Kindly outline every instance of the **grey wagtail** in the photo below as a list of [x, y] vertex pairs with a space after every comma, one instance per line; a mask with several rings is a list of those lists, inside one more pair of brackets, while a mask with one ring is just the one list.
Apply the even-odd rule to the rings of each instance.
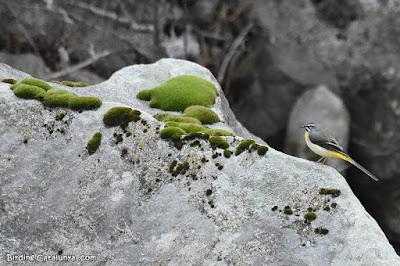
[[305, 129], [305, 140], [307, 145], [313, 152], [322, 157], [319, 161], [323, 158], [323, 163], [329, 157], [336, 157], [344, 160], [350, 163], [355, 166], [366, 174], [374, 180], [376, 181], [380, 180], [362, 166], [352, 159], [343, 149], [333, 137], [324, 132], [320, 131], [319, 126], [313, 122], [308, 124], [301, 127]]

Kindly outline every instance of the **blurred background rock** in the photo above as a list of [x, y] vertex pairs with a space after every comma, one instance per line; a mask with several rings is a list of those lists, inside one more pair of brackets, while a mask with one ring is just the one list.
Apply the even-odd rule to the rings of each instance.
[[[353, 158], [381, 179], [377, 184], [353, 167], [348, 168], [347, 179], [353, 190], [368, 211], [378, 222], [395, 248], [400, 253], [400, 171], [398, 165], [400, 158], [400, 0], [251, 0], [152, 0], [146, 1], [64, 0], [0, 0], [0, 61], [39, 78], [47, 80], [72, 80], [95, 84], [107, 79], [113, 72], [127, 65], [154, 62], [163, 57], [182, 58], [196, 62], [210, 69], [219, 81], [238, 119], [253, 133], [264, 139], [270, 146], [283, 151], [287, 127], [292, 129], [304, 122], [295, 120], [289, 125], [289, 117], [295, 103], [302, 94], [321, 85], [341, 99], [349, 113], [351, 123], [335, 123], [343, 126], [343, 132], [350, 132], [348, 151]], [[299, 129], [298, 135], [303, 137], [303, 131]], [[290, 130], [291, 136], [297, 132]], [[342, 133], [343, 139], [349, 135]]]

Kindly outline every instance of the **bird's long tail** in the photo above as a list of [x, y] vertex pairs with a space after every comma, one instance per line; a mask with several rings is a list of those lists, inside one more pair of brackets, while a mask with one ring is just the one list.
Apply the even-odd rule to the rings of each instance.
[[345, 160], [347, 161], [353, 165], [355, 166], [366, 174], [373, 179], [373, 180], [378, 181], [379, 179], [366, 169], [355, 161], [349, 157]]

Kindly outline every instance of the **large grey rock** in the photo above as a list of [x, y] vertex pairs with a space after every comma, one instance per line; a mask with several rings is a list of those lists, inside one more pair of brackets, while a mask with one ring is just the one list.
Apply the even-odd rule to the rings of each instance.
[[[285, 152], [294, 156], [314, 160], [321, 158], [312, 152], [306, 145], [304, 137], [304, 130], [301, 126], [312, 122], [317, 123], [323, 128], [333, 135], [346, 152], [349, 139], [350, 119], [347, 109], [342, 100], [334, 94], [325, 86], [321, 85], [316, 88], [308, 90], [300, 96], [292, 110], [289, 120], [287, 130], [285, 146]], [[340, 159], [335, 158], [331, 158], [326, 161], [326, 164], [331, 166], [340, 171], [344, 170], [349, 164]]]
[[[4, 259], [9, 254], [75, 255], [79, 259], [82, 254], [98, 256], [96, 261], [76, 261], [85, 265], [146, 265], [151, 264], [174, 265], [361, 265], [400, 265], [400, 260], [376, 222], [364, 209], [343, 178], [332, 168], [286, 155], [271, 148], [264, 156], [246, 152], [228, 159], [222, 156], [213, 159], [210, 145], [202, 139], [200, 148], [186, 145], [179, 151], [170, 143], [160, 139], [156, 131], [164, 125], [151, 117], [157, 111], [148, 107], [146, 102], [139, 101], [135, 96], [139, 90], [151, 88], [172, 77], [185, 74], [197, 75], [215, 83], [221, 95], [213, 107], [223, 121], [214, 126], [229, 129], [237, 133], [237, 137], [226, 137], [232, 148], [236, 147], [242, 136], [252, 137], [234, 118], [213, 76], [201, 66], [185, 61], [166, 59], [151, 65], [140, 65], [123, 68], [103, 83], [85, 88], [58, 87], [84, 95], [99, 96], [104, 104], [96, 111], [75, 112], [64, 108], [48, 109], [35, 100], [25, 100], [17, 98], [6, 83], [0, 83], [0, 197], [1, 201], [0, 232], [0, 254]], [[102, 121], [103, 114], [113, 106], [129, 106], [142, 111], [142, 117], [147, 123], [130, 123], [126, 129], [134, 134], [116, 145], [113, 133], [123, 133], [120, 128], [106, 128]], [[103, 134], [102, 143], [98, 151], [90, 156], [85, 149], [86, 143], [96, 131]], [[169, 167], [173, 160], [190, 163], [186, 175], [170, 176]], [[27, 75], [0, 64], [0, 78], [23, 78]], [[336, 198], [318, 193], [320, 188], [338, 188], [343, 193]], [[318, 219], [306, 224], [303, 217], [309, 207], [313, 207]], [[315, 228], [328, 228], [328, 235], [316, 234]], [[289, 204], [294, 215], [283, 214], [282, 209]], [[62, 121], [56, 121], [55, 116], [60, 113], [67, 114]], [[323, 210], [334, 201], [338, 207]], [[224, 164], [224, 169], [218, 170], [214, 163]], [[122, 148], [127, 148], [127, 156], [121, 156]], [[206, 163], [201, 162], [202, 157], [208, 159]], [[22, 143], [28, 136], [30, 141]]]

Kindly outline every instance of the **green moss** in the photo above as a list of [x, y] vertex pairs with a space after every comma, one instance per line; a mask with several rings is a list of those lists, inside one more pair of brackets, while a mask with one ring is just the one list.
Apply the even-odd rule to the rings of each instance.
[[190, 133], [183, 138], [183, 140], [192, 140], [197, 138], [207, 140], [209, 139], [210, 135], [205, 133], [197, 132], [193, 132], [191, 133]]
[[318, 216], [314, 213], [310, 212], [306, 214], [305, 213], [304, 217], [306, 220], [311, 221], [316, 219], [317, 217]]
[[265, 155], [269, 148], [266, 146], [259, 145], [257, 148], [257, 153], [261, 156]]
[[128, 153], [127, 147], [126, 149], [125, 147], [121, 149], [121, 157], [125, 157]]
[[17, 82], [17, 80], [10, 78], [8, 79], [3, 79], [2, 81], [3, 83], [16, 84]]
[[232, 151], [226, 149], [225, 151], [224, 149], [224, 157], [226, 158], [230, 158], [232, 154]]
[[65, 116], [65, 114], [63, 113], [56, 115], [55, 119], [58, 121], [62, 120]]
[[116, 140], [115, 144], [116, 143], [117, 144], [123, 141], [123, 139], [122, 134], [118, 134], [114, 133], [114, 136]]
[[101, 143], [102, 134], [98, 132], [99, 133], [95, 133], [92, 138], [88, 141], [87, 145], [87, 149], [89, 153], [89, 155], [91, 155], [95, 153], [99, 147]]
[[254, 144], [256, 142], [253, 140], [247, 139], [249, 140], [244, 140], [240, 142], [236, 149], [235, 155], [239, 155], [244, 151], [249, 149], [250, 145]]
[[181, 128], [173, 127], [169, 127], [164, 129], [160, 132], [160, 137], [163, 139], [169, 139], [173, 141], [176, 141], [181, 139], [181, 136], [185, 134], [185, 130], [184, 132]]
[[307, 208], [308, 212], [312, 212], [313, 210], [313, 208], [311, 207], [309, 207]]
[[209, 129], [203, 132], [206, 133], [212, 136], [232, 136], [236, 135], [228, 131], [220, 129]]
[[130, 137], [132, 134], [132, 132], [127, 132], [126, 135], [126, 137]]
[[24, 79], [19, 82], [20, 83], [21, 83], [34, 86], [39, 87], [46, 91], [53, 89], [55, 89], [54, 88], [44, 81], [37, 79]]
[[170, 126], [175, 127], [179, 127], [179, 123], [178, 122], [170, 121], [168, 122], [166, 122], [164, 126], [167, 127], [172, 127]]
[[167, 122], [171, 121], [181, 123], [189, 123], [201, 125], [201, 123], [198, 119], [190, 117], [182, 117], [177, 115], [167, 114], [157, 114], [153, 116], [153, 117], [159, 121], [166, 123]]
[[214, 149], [218, 148], [225, 149], [229, 148], [229, 144], [222, 138], [218, 136], [211, 136], [209, 140], [210, 143], [212, 148]]
[[338, 207], [337, 206], [337, 203], [331, 203], [331, 207], [334, 208]]
[[201, 132], [205, 130], [205, 128], [199, 125], [191, 123], [179, 123], [179, 128], [180, 128], [186, 132], [186, 133], [190, 133]]
[[140, 91], [137, 95], [137, 98], [141, 100], [150, 101], [151, 99], [151, 94], [152, 90], [144, 90]]
[[193, 141], [190, 145], [192, 147], [196, 146], [200, 147], [201, 145], [199, 140], [197, 140]]
[[46, 93], [47, 92], [43, 89], [39, 87], [35, 86], [33, 86], [21, 83], [15, 83], [17, 84], [11, 86], [10, 88], [13, 89], [15, 95], [20, 98], [27, 99], [37, 99], [39, 95]]
[[218, 169], [218, 170], [222, 170], [224, 166], [218, 163], [215, 164]]
[[60, 81], [62, 82], [54, 81], [50, 81], [53, 83], [64, 85], [70, 87], [84, 87], [89, 86], [89, 85], [83, 82], [79, 82], [67, 81]]
[[211, 107], [215, 103], [215, 99], [218, 94], [216, 87], [210, 82], [204, 79], [195, 76], [187, 75], [183, 75], [170, 79], [151, 90], [145, 90], [138, 93], [137, 98], [144, 100], [150, 100], [149, 107], [158, 108], [167, 111], [183, 111], [187, 108], [193, 105], [199, 105], [207, 107]]
[[101, 100], [95, 97], [85, 97], [81, 96], [79, 97], [73, 97], [69, 100], [68, 104], [68, 108], [72, 110], [93, 110], [97, 109], [101, 106], [102, 102]]
[[103, 120], [104, 124], [108, 127], [114, 127], [119, 126], [124, 129], [126, 128], [131, 121], [136, 122], [141, 119], [140, 118], [140, 111], [136, 110], [132, 110], [131, 108], [125, 107], [113, 107], [104, 115]]
[[220, 120], [217, 114], [207, 107], [195, 105], [196, 106], [191, 106], [185, 109], [183, 115], [181, 116], [186, 117], [192, 117], [197, 119], [203, 124], [213, 124], [219, 122]]
[[330, 207], [328, 206], [327, 206], [323, 208], [323, 210], [328, 211], [330, 211]]
[[[69, 104], [69, 102], [72, 98], [77, 97], [69, 93], [67, 91], [59, 90], [53, 90], [56, 92], [61, 92], [59, 93], [48, 93], [40, 95], [42, 99], [43, 104], [48, 107], [63, 107], [67, 108]], [[68, 93], [62, 93], [66, 92]]]
[[[185, 163], [179, 164], [177, 166], [177, 162], [175, 159], [171, 164], [169, 168], [169, 172], [173, 175], [171, 176], [176, 176], [180, 174], [185, 175], [188, 169], [189, 169], [189, 165], [188, 162], [183, 162]], [[175, 167], [176, 165], [176, 169]]]
[[278, 209], [278, 205], [277, 207], [276, 205], [271, 208], [272, 211], [276, 211]]
[[290, 206], [285, 206], [284, 211], [282, 211], [286, 214], [291, 215], [293, 214], [293, 212]]
[[170, 173], [172, 174], [176, 165], [177, 165], [177, 161], [175, 160], [173, 160], [170, 165], [169, 170]]
[[336, 197], [340, 196], [341, 192], [339, 189], [329, 189], [321, 188], [319, 192], [319, 194], [325, 195], [329, 195], [329, 194], [333, 196], [331, 197]]
[[329, 230], [325, 228], [320, 227], [322, 228], [317, 228], [315, 229], [315, 233], [325, 235], [329, 233]]

